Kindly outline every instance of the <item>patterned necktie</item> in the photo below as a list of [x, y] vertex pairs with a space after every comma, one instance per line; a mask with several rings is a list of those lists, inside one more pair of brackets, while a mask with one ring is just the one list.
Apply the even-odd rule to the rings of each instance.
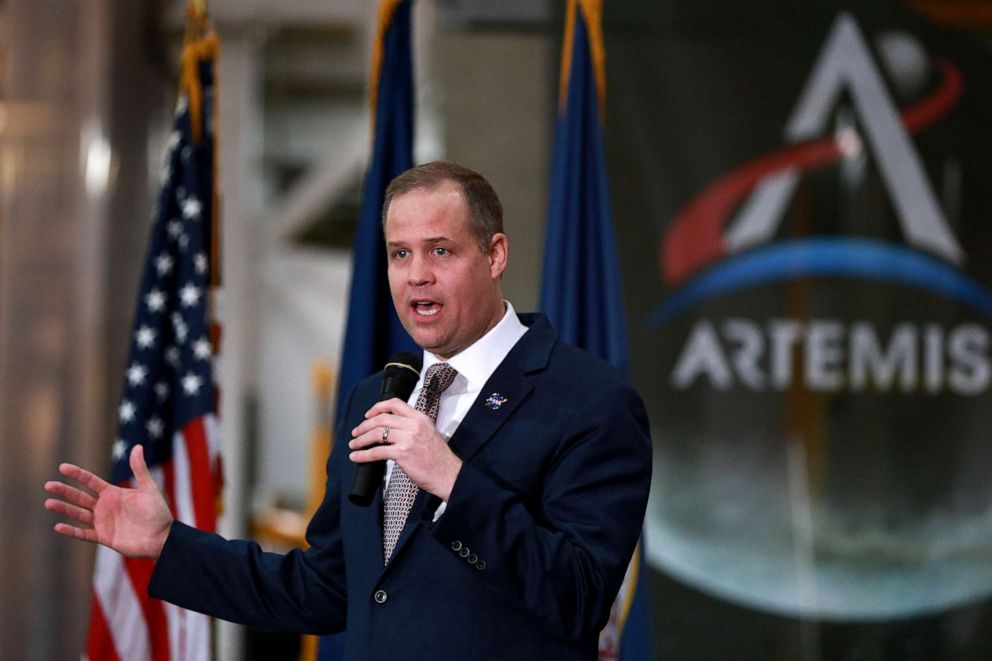
[[[398, 464], [394, 464], [385, 495], [383, 519], [384, 525], [383, 541], [384, 561], [388, 564], [413, 503], [419, 490]], [[456, 370], [446, 363], [437, 363], [427, 370], [423, 388], [418, 397], [415, 408], [429, 416], [432, 422], [436, 422], [441, 394], [450, 386], [457, 374]]]

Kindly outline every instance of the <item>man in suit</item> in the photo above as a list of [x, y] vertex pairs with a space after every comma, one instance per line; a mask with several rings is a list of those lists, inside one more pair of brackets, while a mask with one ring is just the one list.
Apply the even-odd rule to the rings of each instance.
[[[326, 494], [308, 529], [309, 549], [282, 555], [262, 552], [253, 542], [227, 540], [174, 522], [144, 463], [140, 446], [130, 455], [138, 489], [122, 491], [79, 467], [64, 463], [59, 470], [93, 493], [54, 481], [45, 485], [56, 496], [45, 504], [73, 521], [55, 525], [59, 533], [103, 543], [126, 554], [157, 558], [149, 590], [153, 596], [222, 618], [272, 630], [320, 633], [347, 629], [347, 659], [476, 659], [591, 660], [597, 657], [597, 639], [639, 536], [649, 488], [651, 462], [647, 418], [639, 397], [608, 364], [559, 340], [543, 315], [518, 315], [502, 295], [500, 281], [509, 256], [499, 200], [482, 175], [452, 163], [435, 162], [413, 168], [390, 183], [383, 209], [390, 288], [401, 323], [424, 352], [424, 370], [410, 400], [377, 402], [383, 374], [372, 375], [349, 395], [330, 459]], [[387, 460], [385, 484], [369, 507], [354, 506], [347, 497], [357, 463]]]

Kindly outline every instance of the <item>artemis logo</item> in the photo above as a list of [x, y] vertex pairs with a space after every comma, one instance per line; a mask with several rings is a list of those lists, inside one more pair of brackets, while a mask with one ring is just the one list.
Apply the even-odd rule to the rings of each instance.
[[729, 319], [718, 325], [705, 318], [697, 322], [671, 376], [671, 386], [682, 391], [700, 381], [723, 391], [738, 383], [754, 391], [783, 391], [799, 380], [807, 390], [821, 392], [845, 389], [851, 392], [887, 391], [939, 393], [945, 389], [960, 395], [976, 395], [988, 389], [992, 372], [989, 357], [990, 332], [978, 324], [963, 324], [948, 331], [936, 324], [899, 323], [887, 337], [880, 337], [871, 321], [857, 321], [848, 325], [839, 320], [817, 319], [804, 322], [788, 319], [771, 319], [764, 324], [744, 319]]
[[[962, 262], [963, 252], [954, 237], [926, 179], [922, 164], [901, 124], [895, 105], [887, 95], [883, 80], [852, 17], [842, 14], [836, 22], [823, 54], [817, 64], [786, 129], [790, 142], [797, 143], [823, 135], [828, 130], [832, 107], [847, 87], [897, 211], [901, 226], [910, 244], [956, 263]], [[799, 167], [794, 165], [764, 180], [749, 198], [726, 234], [726, 242], [733, 250], [741, 250], [770, 240], [800, 178]], [[843, 154], [855, 153], [863, 148], [863, 139], [853, 127], [840, 128], [834, 139], [836, 149]]]
[[[964, 85], [960, 73], [949, 61], [932, 62], [939, 81], [923, 99], [899, 111], [853, 17], [839, 15], [784, 131], [790, 148], [749, 162], [714, 182], [681, 210], [662, 240], [658, 261], [666, 284], [677, 288], [648, 318], [649, 325], [659, 327], [704, 300], [741, 289], [803, 277], [867, 279], [920, 289], [960, 302], [987, 317], [992, 317], [992, 293], [960, 270], [966, 258], [936, 198], [910, 136], [943, 118], [957, 103]], [[845, 327], [837, 320], [751, 322], [737, 319], [719, 325], [705, 319], [697, 324], [681, 353], [670, 378], [673, 386], [684, 389], [702, 377], [719, 389], [736, 383], [752, 389], [783, 388], [799, 377], [813, 390], [860, 389], [940, 391], [939, 383], [960, 394], [973, 394], [989, 387], [988, 330], [970, 323], [947, 331], [933, 324], [899, 325], [890, 337], [883, 337], [867, 319]], [[804, 172], [858, 158], [869, 150], [888, 194], [906, 245], [864, 237], [830, 235], [775, 242], [774, 238]], [[839, 121], [835, 109], [845, 101], [855, 121]], [[792, 371], [793, 348], [806, 360], [804, 369]]]

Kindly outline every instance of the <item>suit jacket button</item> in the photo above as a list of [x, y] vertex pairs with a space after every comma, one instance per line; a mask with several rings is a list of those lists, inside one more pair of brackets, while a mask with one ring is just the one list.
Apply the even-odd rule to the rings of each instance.
[[388, 594], [385, 590], [379, 589], [373, 595], [374, 599], [378, 604], [382, 604], [386, 602], [388, 598]]
[[470, 549], [467, 547], [462, 547], [459, 553], [460, 557], [465, 558], [467, 558], [470, 553]]
[[474, 564], [478, 561], [478, 557], [476, 553], [472, 553], [468, 556], [467, 560], [470, 564]]
[[462, 547], [462, 542], [461, 542], [457, 540], [451, 543], [451, 547], [453, 551], [460, 551]]
[[483, 560], [479, 560], [476, 564], [475, 562], [475, 567], [480, 570], [486, 569], [485, 568], [487, 563]]

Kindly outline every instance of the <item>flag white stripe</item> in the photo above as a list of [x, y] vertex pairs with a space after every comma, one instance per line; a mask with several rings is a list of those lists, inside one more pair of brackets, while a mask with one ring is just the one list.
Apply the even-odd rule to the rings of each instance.
[[[156, 484], [163, 493], [167, 492], [167, 487], [165, 483], [165, 473], [161, 466], [156, 466], [149, 468], [149, 473]], [[129, 487], [133, 487], [132, 481], [128, 481], [125, 486]]]
[[209, 661], [211, 646], [210, 638], [211, 630], [209, 617], [203, 614], [191, 611], [183, 611], [186, 623], [186, 635], [184, 653], [181, 658], [191, 661]]
[[221, 437], [219, 420], [216, 415], [210, 413], [204, 416], [204, 426], [206, 433], [208, 445], [209, 456], [212, 462], [220, 456], [221, 452]]
[[196, 526], [195, 517], [195, 511], [192, 498], [192, 489], [189, 459], [185, 436], [180, 432], [176, 432], [173, 439], [174, 497], [176, 509], [175, 515], [178, 520], [189, 525]]
[[169, 635], [171, 658], [183, 661], [210, 661], [211, 652], [210, 625], [210, 618], [200, 613], [186, 610], [169, 603], [165, 603], [165, 609]]
[[170, 657], [174, 659], [182, 660], [186, 657], [178, 651], [182, 649], [182, 642], [185, 638], [185, 632], [183, 629], [182, 609], [168, 602], [163, 602], [165, 608], [165, 612], [169, 641]]
[[101, 546], [97, 548], [96, 565], [94, 575], [94, 590], [102, 610], [118, 656], [122, 660], [150, 658], [149, 633], [140, 601], [134, 590], [122, 556], [106, 547]]
[[[172, 658], [188, 661], [209, 661], [211, 648], [210, 641], [210, 617], [198, 613], [185, 610], [171, 604], [166, 604], [166, 614]], [[198, 526], [200, 522], [195, 521], [195, 509], [193, 503], [193, 491], [187, 439], [181, 432], [177, 432], [173, 439], [174, 497], [176, 505], [176, 518], [183, 523]], [[211, 415], [202, 420], [209, 445], [212, 426], [216, 426], [216, 419]]]

